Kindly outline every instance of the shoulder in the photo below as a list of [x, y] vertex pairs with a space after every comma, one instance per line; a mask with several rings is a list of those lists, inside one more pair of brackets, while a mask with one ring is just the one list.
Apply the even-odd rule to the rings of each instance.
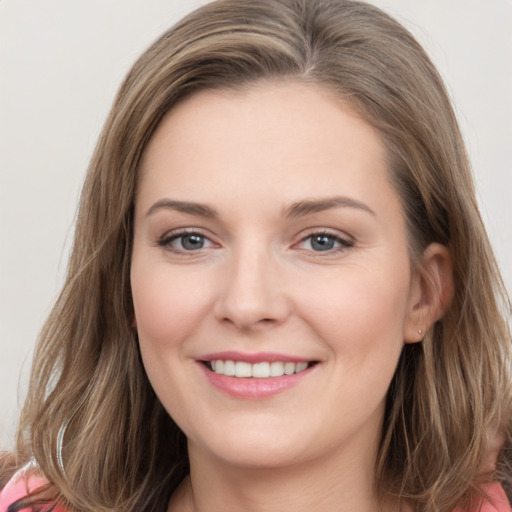
[[502, 486], [497, 483], [493, 483], [495, 484], [490, 485], [487, 492], [493, 503], [487, 502], [482, 508], [482, 512], [511, 512], [512, 510], [508, 500], [502, 487]]
[[[5, 486], [0, 492], [0, 512], [9, 512], [9, 507], [14, 503], [47, 483], [45, 479], [41, 477], [33, 467], [25, 467], [18, 471]], [[497, 483], [488, 486], [485, 490], [491, 501], [486, 501], [478, 508], [478, 512], [512, 512], [512, 509], [501, 485]], [[57, 507], [52, 509], [53, 512], [66, 512], [64, 508]], [[31, 512], [29, 508], [19, 509], [19, 512]], [[454, 512], [465, 512], [460, 509]]]
[[[14, 475], [0, 491], [0, 512], [9, 512], [9, 508], [12, 504], [28, 495], [30, 493], [47, 484], [46, 480], [39, 475], [36, 469], [32, 466], [28, 465], [18, 471]], [[66, 512], [64, 509], [58, 507], [51, 509], [55, 512]], [[19, 509], [19, 512], [31, 512], [30, 508]]]
[[[487, 486], [484, 490], [489, 499], [482, 502], [478, 508], [474, 511], [472, 510], [467, 512], [512, 512], [512, 509], [506, 496], [502, 486], [498, 483], [494, 483]], [[459, 508], [456, 512], [465, 512]]]

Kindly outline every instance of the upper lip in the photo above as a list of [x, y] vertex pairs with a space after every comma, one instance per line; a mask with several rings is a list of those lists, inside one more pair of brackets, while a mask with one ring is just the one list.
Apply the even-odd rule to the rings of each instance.
[[219, 352], [207, 354], [198, 358], [199, 361], [210, 361], [221, 360], [226, 361], [226, 360], [247, 362], [252, 364], [264, 362], [290, 362], [297, 363], [314, 361], [314, 359], [309, 359], [303, 357], [271, 352], [245, 353], [234, 351], [222, 351], [224, 352]]

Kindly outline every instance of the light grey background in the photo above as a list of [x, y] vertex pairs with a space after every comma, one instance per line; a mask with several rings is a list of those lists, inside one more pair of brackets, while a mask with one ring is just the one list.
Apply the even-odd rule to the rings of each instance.
[[[165, 29], [205, 0], [0, 0], [0, 449], [12, 447], [16, 419], [26, 388], [32, 350], [38, 332], [63, 281], [73, 229], [73, 221], [80, 187], [94, 144], [120, 81], [137, 56]], [[373, 0], [408, 27], [428, 50], [448, 84], [473, 162], [480, 205], [510, 292], [512, 285], [512, 0], [417, 0]]]

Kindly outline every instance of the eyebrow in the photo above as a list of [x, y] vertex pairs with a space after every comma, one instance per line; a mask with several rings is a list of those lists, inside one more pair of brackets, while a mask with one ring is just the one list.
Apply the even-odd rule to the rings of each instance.
[[192, 215], [209, 218], [217, 218], [218, 214], [216, 210], [204, 204], [193, 202], [172, 200], [170, 199], [161, 199], [151, 206], [146, 213], [146, 217], [161, 209], [169, 209]]
[[295, 218], [316, 213], [334, 208], [343, 207], [355, 208], [369, 213], [375, 217], [376, 214], [369, 206], [362, 202], [355, 199], [344, 196], [334, 196], [336, 197], [314, 200], [305, 200], [294, 203], [285, 209], [283, 216]]
[[[362, 210], [375, 216], [375, 213], [369, 206], [362, 202], [345, 196], [336, 196], [331, 198], [304, 200], [296, 202], [283, 210], [283, 217], [294, 218], [304, 216], [339, 207], [347, 207]], [[219, 215], [215, 209], [205, 204], [185, 201], [179, 201], [165, 198], [158, 201], [151, 206], [146, 213], [146, 217], [161, 209], [169, 209], [196, 216], [208, 218], [218, 218]]]

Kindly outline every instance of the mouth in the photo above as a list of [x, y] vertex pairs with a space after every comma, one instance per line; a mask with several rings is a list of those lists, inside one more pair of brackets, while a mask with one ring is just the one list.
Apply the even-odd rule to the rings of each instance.
[[255, 363], [251, 363], [246, 361], [240, 361], [217, 359], [212, 360], [205, 360], [201, 362], [208, 370], [219, 375], [238, 378], [251, 379], [264, 379], [295, 375], [303, 372], [319, 363], [319, 361], [302, 361], [298, 362], [284, 361], [263, 361]]
[[196, 360], [202, 369], [207, 380], [214, 388], [232, 398], [252, 401], [257, 400], [267, 399], [298, 386], [303, 382], [309, 382], [310, 376], [316, 373], [315, 368], [321, 361], [308, 359], [287, 354], [280, 354], [271, 352], [245, 353], [234, 351], [226, 351], [202, 356]]

